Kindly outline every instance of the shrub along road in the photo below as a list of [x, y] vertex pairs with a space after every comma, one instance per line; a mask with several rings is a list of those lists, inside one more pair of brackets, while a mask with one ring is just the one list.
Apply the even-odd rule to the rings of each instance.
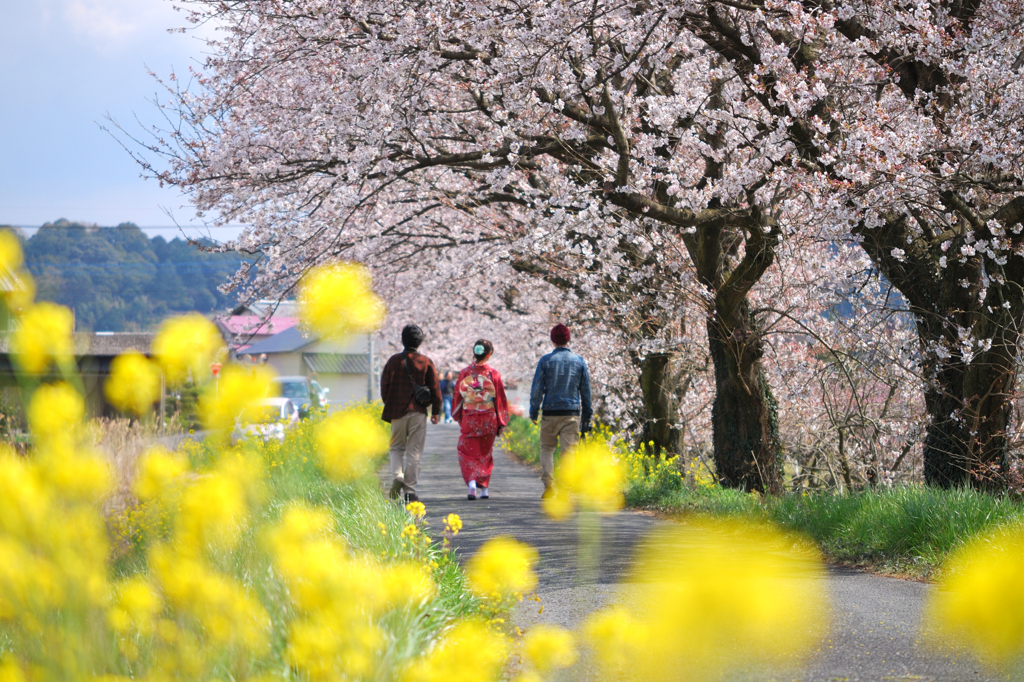
[[[456, 456], [458, 425], [429, 426], [418, 489], [433, 529], [443, 528], [442, 518], [451, 511], [460, 515], [465, 526], [453, 543], [464, 561], [487, 540], [498, 535], [510, 535], [537, 548], [539, 555], [537, 601], [524, 600], [513, 615], [513, 621], [525, 629], [534, 623], [547, 622], [573, 628], [592, 611], [618, 599], [628, 599], [630, 587], [616, 585], [625, 578], [637, 542], [665, 521], [647, 515], [626, 511], [601, 518], [601, 552], [597, 571], [589, 577], [577, 574], [577, 525], [574, 521], [554, 522], [542, 513], [539, 498], [542, 487], [537, 472], [498, 452], [489, 500], [467, 501]], [[823, 637], [819, 651], [802, 669], [783, 671], [749, 671], [742, 679], [759, 680], [977, 680], [997, 679], [967, 654], [951, 648], [941, 651], [925, 644], [921, 631], [921, 610], [931, 585], [874, 576], [850, 569], [829, 568], [826, 587], [831, 597], [832, 627]], [[577, 666], [585, 677], [589, 669], [585, 661]]]

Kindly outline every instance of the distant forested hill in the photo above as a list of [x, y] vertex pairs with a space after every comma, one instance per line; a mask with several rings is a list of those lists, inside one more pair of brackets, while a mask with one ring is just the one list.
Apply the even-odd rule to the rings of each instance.
[[168, 241], [158, 236], [150, 239], [136, 226], [130, 223], [111, 228], [95, 228], [62, 220], [44, 226], [24, 243], [26, 265], [36, 280], [38, 300], [56, 301], [75, 310], [77, 330], [112, 331], [150, 330], [169, 314], [195, 310], [204, 313], [229, 307], [234, 303], [216, 289], [239, 267], [241, 255], [203, 252], [179, 238]]

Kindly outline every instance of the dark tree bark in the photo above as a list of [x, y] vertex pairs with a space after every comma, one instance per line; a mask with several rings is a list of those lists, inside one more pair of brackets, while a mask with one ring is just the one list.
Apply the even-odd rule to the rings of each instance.
[[[964, 169], [954, 179], [935, 174], [936, 193], [923, 202], [917, 194], [882, 226], [856, 230], [876, 267], [904, 295], [915, 318], [925, 372], [925, 402], [930, 421], [924, 443], [925, 478], [935, 486], [1001, 487], [1009, 452], [1012, 389], [1022, 348], [1021, 330], [1024, 320], [1024, 238], [1015, 227], [1024, 224], [1024, 181], [1020, 173], [990, 172], [951, 149], [942, 151], [949, 165]], [[825, 136], [832, 144], [839, 141], [841, 127], [834, 122], [831, 99], [823, 98], [800, 117], [770, 98], [773, 75], [757, 72], [764, 67], [758, 43], [748, 35], [745, 12], [762, 6], [760, 0], [727, 11], [714, 1], [687, 17], [692, 29], [750, 85], [749, 94], [789, 123], [790, 138], [795, 143], [800, 165], [842, 184], [846, 179], [830, 159], [820, 154], [814, 130], [831, 129]], [[899, 76], [893, 80], [905, 97], [943, 129], [945, 115], [957, 106], [955, 89], [947, 87], [963, 78], [961, 73], [943, 71], [942, 61], [909, 52], [885, 42], [867, 57]], [[778, 47], [786, 46], [794, 69], [814, 73], [822, 39], [783, 31], [772, 35]], [[949, 30], [971, 33], [980, 2], [934, 3], [935, 11], [948, 11], [959, 23]], [[855, 16], [836, 21], [836, 30], [849, 41], [879, 38]], [[995, 243], [1004, 238], [1010, 246], [995, 258], [971, 247], [976, 243]], [[832, 0], [806, 0], [804, 5], [830, 11], [836, 7]], [[993, 219], [1003, 227], [998, 235], [989, 226]]]
[[[924, 363], [925, 385], [924, 396], [929, 419], [924, 444], [924, 472], [927, 483], [944, 488], [961, 487], [1000, 488], [1010, 453], [1008, 435], [1011, 420], [1013, 391], [1021, 345], [1021, 324], [1024, 317], [1024, 257], [1010, 254], [1002, 267], [980, 253], [971, 256], [951, 257], [945, 268], [939, 268], [939, 258], [946, 253], [960, 254], [960, 247], [985, 235], [987, 228], [961, 224], [960, 229], [927, 238], [907, 239], [906, 219], [892, 217], [884, 229], [862, 230], [863, 246], [882, 272], [906, 298], [914, 315]], [[900, 243], [910, 247], [902, 259], [892, 257], [892, 250]], [[945, 251], [940, 245], [948, 240]]]
[[736, 326], [724, 324], [714, 315], [709, 316], [707, 323], [709, 342], [715, 373], [716, 396], [713, 405], [713, 433], [716, 468], [719, 480], [724, 486], [773, 494], [781, 493], [783, 471], [776, 404], [761, 363], [763, 351], [761, 338], [744, 302], [740, 313], [744, 323]]
[[[710, 354], [714, 365], [716, 396], [713, 406], [714, 457], [719, 480], [725, 486], [776, 494], [782, 491], [783, 471], [775, 400], [762, 365], [763, 337], [747, 301], [749, 291], [773, 262], [779, 235], [777, 222], [753, 206], [743, 227], [711, 224], [698, 229], [694, 238], [683, 238], [696, 265], [698, 279], [713, 295], [713, 306], [708, 310], [707, 325]], [[742, 258], [738, 256], [741, 242], [745, 246]]]
[[678, 411], [681, 394], [685, 392], [685, 385], [677, 379], [672, 369], [673, 354], [666, 352], [650, 353], [640, 361], [640, 385], [643, 398], [644, 415], [640, 438], [642, 442], [652, 448], [656, 458], [675, 456], [681, 454], [681, 433]]

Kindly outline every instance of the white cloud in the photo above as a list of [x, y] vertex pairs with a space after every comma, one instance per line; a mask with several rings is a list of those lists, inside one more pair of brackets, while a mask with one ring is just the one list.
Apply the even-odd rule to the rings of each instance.
[[44, 14], [54, 18], [58, 17], [73, 34], [97, 49], [106, 52], [148, 40], [170, 28], [179, 27], [186, 25], [183, 13], [174, 10], [170, 0], [46, 0]]

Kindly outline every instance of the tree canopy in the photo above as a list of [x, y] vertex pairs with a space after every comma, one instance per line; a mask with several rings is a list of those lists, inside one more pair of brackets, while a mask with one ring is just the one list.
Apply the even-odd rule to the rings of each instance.
[[237, 254], [209, 252], [178, 237], [169, 241], [160, 236], [149, 238], [135, 224], [125, 223], [112, 228], [89, 226], [63, 219], [45, 225], [23, 243], [26, 265], [36, 282], [39, 299], [53, 301], [72, 308], [75, 313], [77, 330], [130, 331], [151, 329], [169, 314], [191, 311], [209, 312], [232, 305], [232, 299], [217, 289], [240, 267], [243, 258]]

